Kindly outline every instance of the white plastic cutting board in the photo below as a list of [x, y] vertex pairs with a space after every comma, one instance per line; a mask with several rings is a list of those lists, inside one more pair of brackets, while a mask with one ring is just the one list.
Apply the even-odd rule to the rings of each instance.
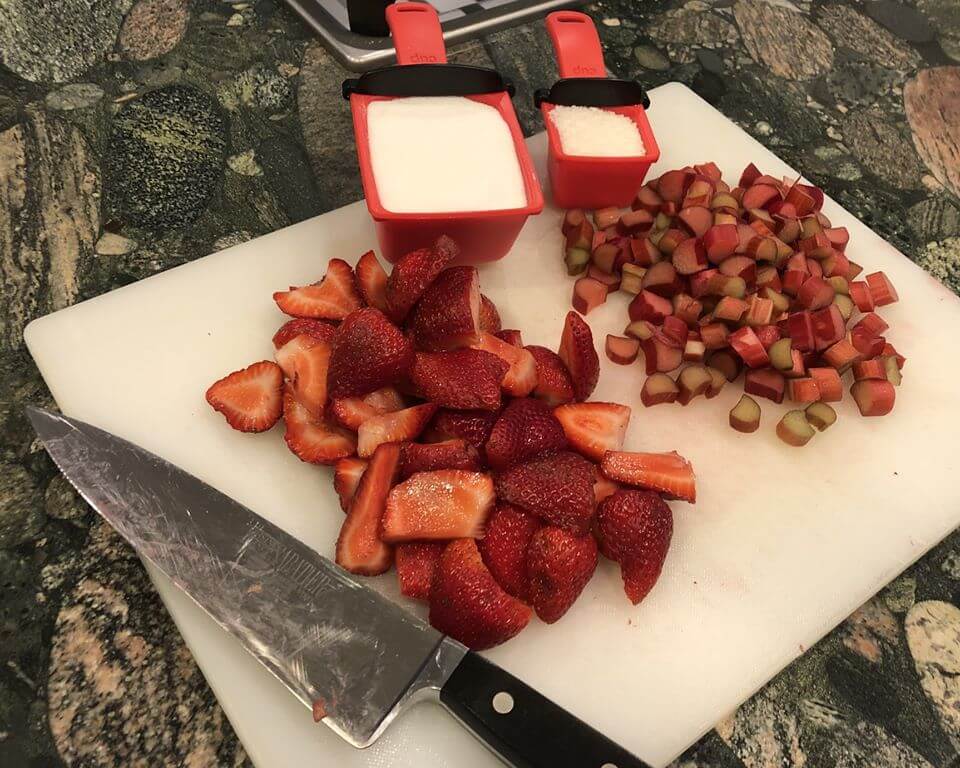
[[[588, 317], [604, 363], [595, 399], [618, 400], [635, 408], [626, 447], [645, 450], [677, 450], [691, 459], [699, 476], [697, 506], [675, 503], [674, 542], [658, 586], [638, 608], [625, 600], [616, 568], [606, 560], [580, 600], [556, 626], [534, 622], [520, 635], [488, 656], [655, 766], [663, 766], [957, 525], [960, 515], [956, 341], [960, 300], [829, 199], [824, 212], [851, 231], [850, 256], [869, 270], [884, 269], [900, 291], [901, 303], [881, 310], [893, 327], [888, 337], [908, 358], [895, 412], [884, 419], [861, 420], [849, 395], [839, 409], [839, 423], [803, 449], [788, 448], [773, 435], [782, 408], [765, 403], [762, 430], [751, 436], [736, 434], [725, 423], [742, 386], [728, 386], [716, 400], [646, 409], [639, 402], [642, 368], [614, 366], [602, 356], [603, 335], [623, 331], [628, 297], [618, 294]], [[330, 256], [354, 259], [377, 244], [362, 201], [161, 274], [38, 320], [27, 328], [26, 340], [60, 408], [150, 449], [233, 496], [329, 557], [342, 519], [327, 470], [300, 463], [285, 449], [279, 429], [260, 437], [234, 433], [202, 400], [206, 386], [225, 373], [272, 354], [271, 335], [284, 319], [270, 298], [273, 290], [317, 280]], [[294, 765], [489, 768], [497, 761], [440, 710], [424, 704], [403, 716], [374, 747], [356, 752], [321, 725], [231, 639], [162, 576], [152, 572], [155, 584], [253, 760], [260, 768], [283, 768]], [[497, 303], [506, 327], [521, 327], [525, 342], [556, 347], [573, 284], [562, 266], [558, 211], [549, 208], [525, 227], [512, 252], [501, 262], [481, 268], [481, 288]], [[651, 174], [712, 158], [734, 180], [749, 160], [773, 175], [796, 173], [685, 87], [673, 83], [653, 90], [650, 118], [663, 152]], [[528, 142], [542, 172], [546, 141], [542, 134]], [[396, 597], [392, 574], [377, 580], [378, 587]]]

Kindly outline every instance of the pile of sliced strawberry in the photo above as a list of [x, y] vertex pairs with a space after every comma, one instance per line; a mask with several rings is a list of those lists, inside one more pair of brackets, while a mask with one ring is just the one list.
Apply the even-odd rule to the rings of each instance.
[[[821, 209], [825, 197], [820, 188], [763, 174], [751, 163], [732, 190], [713, 162], [667, 172], [642, 187], [627, 213], [614, 208], [593, 211], [593, 225], [582, 210], [567, 210], [562, 224], [568, 273], [580, 276], [573, 288], [573, 307], [584, 315], [618, 290], [634, 295], [628, 309], [630, 321], [623, 336], [607, 335], [606, 354], [614, 364], [632, 364], [642, 351], [648, 376], [641, 394], [645, 406], [674, 402], [686, 405], [698, 396], [713, 397], [746, 366], [744, 399], [730, 414], [730, 425], [742, 432], [757, 431], [761, 411], [750, 394], [781, 403], [786, 398], [805, 407], [787, 413], [777, 426], [777, 436], [790, 445], [805, 445], [815, 432], [833, 424], [837, 414], [827, 403], [843, 399], [843, 375], [851, 372], [851, 393], [862, 416], [882, 416], [892, 411], [905, 359], [884, 337], [889, 325], [873, 310], [898, 301], [897, 291], [882, 271], [859, 278], [862, 268], [847, 257], [849, 234], [845, 227], [833, 227]], [[675, 379], [668, 375], [686, 364]]]
[[524, 628], [534, 612], [548, 624], [560, 620], [587, 585], [602, 553], [620, 565], [627, 596], [637, 604], [654, 585], [665, 559], [672, 531], [672, 515], [662, 497], [696, 500], [692, 466], [678, 455], [622, 452], [631, 409], [618, 404], [586, 402], [598, 382], [599, 362], [590, 328], [574, 311], [567, 315], [558, 350], [522, 345], [519, 331], [501, 329], [499, 311], [481, 292], [476, 268], [455, 265], [457, 246], [442, 237], [433, 248], [416, 251], [401, 259], [388, 276], [372, 253], [362, 255], [355, 271], [343, 260], [333, 259], [320, 283], [274, 294], [279, 308], [294, 316], [275, 333], [276, 362], [262, 361], [216, 382], [206, 397], [236, 430], [265, 431], [283, 418], [287, 446], [303, 461], [334, 466], [333, 482], [345, 516], [336, 546], [336, 563], [360, 576], [383, 574], [395, 564], [402, 594], [429, 602], [430, 622], [476, 650], [502, 643]]

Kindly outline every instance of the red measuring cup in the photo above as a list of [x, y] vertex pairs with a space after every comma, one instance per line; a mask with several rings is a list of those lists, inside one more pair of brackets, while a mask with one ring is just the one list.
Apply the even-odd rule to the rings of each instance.
[[[543, 195], [514, 110], [508, 86], [494, 70], [448, 64], [438, 16], [434, 8], [424, 3], [405, 2], [388, 6], [386, 16], [397, 54], [398, 66], [375, 71], [344, 84], [344, 95], [349, 97], [362, 182], [368, 209], [374, 221], [382, 254], [391, 262], [418, 248], [430, 246], [441, 234], [453, 238], [461, 248], [460, 261], [474, 263], [497, 260], [508, 252], [529, 215], [539, 213], [543, 207]], [[425, 95], [462, 95], [495, 108], [508, 126], [520, 166], [527, 202], [523, 208], [483, 211], [397, 213], [386, 209], [381, 203], [372, 166], [367, 122], [368, 106], [378, 100]]]
[[[626, 207], [631, 203], [652, 164], [659, 159], [660, 151], [639, 95], [644, 91], [637, 83], [607, 79], [599, 36], [590, 17], [580, 12], [559, 11], [548, 15], [546, 25], [556, 54], [561, 80], [538, 99], [549, 139], [548, 170], [555, 204], [562, 208], [583, 208], [594, 209], [613, 206]], [[568, 105], [595, 106], [624, 115], [632, 120], [639, 130], [646, 152], [643, 156], [619, 157], [598, 157], [571, 155], [564, 152], [558, 131], [550, 115], [559, 102]]]

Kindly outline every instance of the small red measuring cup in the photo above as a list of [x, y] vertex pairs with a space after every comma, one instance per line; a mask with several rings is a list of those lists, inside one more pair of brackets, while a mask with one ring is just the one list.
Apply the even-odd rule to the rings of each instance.
[[[549, 140], [548, 170], [554, 202], [558, 207], [594, 209], [613, 206], [626, 207], [631, 203], [652, 164], [659, 159], [660, 151], [644, 108], [650, 102], [641, 86], [634, 82], [607, 78], [599, 36], [589, 15], [572, 11], [559, 11], [548, 15], [546, 24], [556, 55], [561, 79], [549, 91], [536, 93], [536, 103], [541, 109]], [[594, 106], [624, 115], [632, 120], [639, 130], [646, 152], [643, 156], [621, 157], [598, 157], [571, 155], [564, 152], [558, 131], [549, 113], [560, 104], [571, 106]]]
[[[350, 102], [361, 177], [368, 209], [374, 221], [381, 250], [385, 258], [392, 262], [415, 249], [429, 246], [441, 235], [448, 235], [460, 246], [460, 262], [477, 263], [499, 259], [509, 251], [529, 215], [539, 213], [543, 207], [543, 195], [511, 101], [512, 86], [491, 69], [448, 64], [438, 16], [434, 8], [424, 3], [406, 2], [387, 6], [386, 15], [397, 53], [398, 65], [370, 72], [344, 83], [344, 95]], [[371, 162], [367, 116], [369, 105], [375, 101], [408, 96], [437, 96], [461, 95], [496, 108], [508, 127], [520, 166], [527, 202], [523, 208], [484, 211], [401, 213], [389, 211], [381, 203]]]

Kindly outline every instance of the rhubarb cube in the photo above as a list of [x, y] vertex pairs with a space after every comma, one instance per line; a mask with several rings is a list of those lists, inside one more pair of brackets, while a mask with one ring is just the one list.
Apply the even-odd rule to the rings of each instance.
[[845, 372], [856, 361], [863, 359], [862, 353], [857, 350], [850, 341], [844, 338], [824, 351], [823, 354], [824, 361], [841, 373]]
[[744, 391], [749, 394], [769, 399], [777, 403], [782, 403], [786, 386], [786, 380], [780, 372], [767, 368], [746, 370], [744, 384]]
[[894, 303], [898, 301], [898, 295], [896, 290], [884, 272], [880, 271], [867, 275], [865, 278], [874, 301], [877, 306], [883, 306]]
[[740, 356], [749, 368], [760, 368], [769, 364], [769, 358], [765, 349], [753, 329], [746, 325], [729, 335], [729, 344]]
[[788, 392], [790, 400], [794, 402], [805, 403], [817, 402], [820, 398], [820, 394], [818, 386], [815, 380], [811, 378], [796, 378], [788, 381]]
[[840, 375], [836, 369], [832, 368], [813, 367], [809, 369], [809, 375], [817, 384], [821, 401], [826, 402], [837, 402], [841, 401], [843, 396], [842, 385], [842, 381]]
[[883, 416], [891, 412], [895, 404], [895, 387], [887, 380], [868, 379], [854, 382], [851, 388], [851, 393], [863, 417]]

